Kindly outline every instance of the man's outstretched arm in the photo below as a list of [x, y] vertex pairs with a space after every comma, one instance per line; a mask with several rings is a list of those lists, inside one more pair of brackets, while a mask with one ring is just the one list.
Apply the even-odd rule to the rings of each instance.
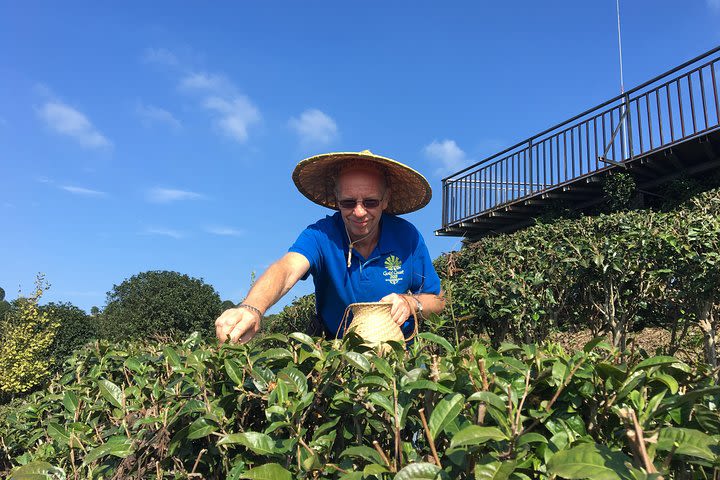
[[260, 320], [265, 311], [281, 299], [310, 268], [310, 264], [306, 257], [297, 253], [289, 252], [269, 267], [254, 284], [243, 303], [254, 308], [232, 308], [225, 311], [215, 322], [216, 334], [221, 343], [229, 339], [233, 342], [245, 343], [255, 336], [260, 327]]

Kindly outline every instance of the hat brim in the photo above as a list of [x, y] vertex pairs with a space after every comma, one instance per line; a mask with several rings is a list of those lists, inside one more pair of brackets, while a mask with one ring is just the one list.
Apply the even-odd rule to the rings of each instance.
[[376, 164], [385, 175], [390, 192], [390, 198], [385, 212], [392, 214], [400, 214], [409, 213], [420, 209], [428, 204], [432, 196], [432, 189], [424, 176], [410, 167], [394, 160], [367, 152], [336, 152], [313, 156], [299, 162], [292, 174], [293, 181], [300, 192], [311, 201], [320, 205], [333, 209], [338, 210], [337, 200], [335, 196], [335, 182], [342, 168], [354, 161], [361, 160]]

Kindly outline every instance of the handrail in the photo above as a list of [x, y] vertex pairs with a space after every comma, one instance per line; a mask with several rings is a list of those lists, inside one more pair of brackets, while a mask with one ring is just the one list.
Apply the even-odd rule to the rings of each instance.
[[718, 81], [720, 66], [720, 45], [622, 94], [600, 104], [485, 159], [444, 178], [442, 200], [443, 228], [474, 218], [503, 205], [534, 196], [589, 175], [625, 164], [629, 160], [672, 145], [696, 135], [720, 128], [720, 99]]
[[514, 149], [572, 122], [596, 110], [600, 109], [636, 92], [645, 87], [654, 83], [663, 78], [679, 71], [700, 60], [720, 51], [720, 45], [680, 65], [657, 76], [630, 90], [585, 111], [571, 118], [530, 137], [502, 151], [484, 159], [457, 172], [442, 179], [443, 184], [446, 181], [499, 156], [514, 150]]

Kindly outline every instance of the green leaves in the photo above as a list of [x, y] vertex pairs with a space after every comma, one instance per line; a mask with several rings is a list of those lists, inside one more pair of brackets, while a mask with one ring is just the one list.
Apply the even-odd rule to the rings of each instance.
[[371, 365], [369, 360], [363, 354], [353, 351], [349, 351], [344, 353], [345, 357], [351, 365], [366, 373], [370, 371]]
[[239, 444], [244, 446], [259, 455], [268, 455], [276, 453], [275, 441], [269, 436], [263, 433], [255, 432], [243, 432], [245, 433], [230, 434], [223, 437], [218, 441], [218, 445], [228, 445]]
[[292, 476], [290, 472], [277, 463], [271, 463], [263, 465], [251, 469], [246, 472], [241, 474], [238, 478], [242, 479], [263, 480], [292, 480]]
[[49, 422], [47, 430], [48, 435], [52, 438], [66, 445], [69, 443], [70, 439], [69, 433], [65, 427], [55, 422]]
[[35, 461], [20, 467], [13, 471], [8, 478], [8, 480], [49, 480], [65, 480], [66, 478], [65, 472], [61, 469], [43, 461]]
[[[623, 430], [632, 410], [646, 434], [648, 452], [659, 468], [672, 451], [669, 477], [684, 468], [700, 474], [717, 462], [720, 415], [716, 408], [719, 390], [702, 369], [688, 372], [674, 357], [635, 360], [635, 368], [618, 362], [616, 353], [597, 348], [568, 355], [550, 346], [504, 344], [502, 355], [483, 340], [469, 340], [440, 357], [436, 348], [418, 344], [407, 352], [375, 352], [352, 342], [334, 344], [293, 334], [269, 336], [262, 343], [218, 348], [195, 337], [181, 344], [110, 345], [102, 342], [83, 351], [47, 390], [35, 393], [25, 401], [0, 408], [0, 432], [13, 465], [47, 459], [50, 465], [70, 465], [72, 451], [79, 478], [136, 474], [142, 469], [154, 471], [153, 459], [173, 457], [177, 462], [161, 464], [166, 477], [185, 475], [190, 467], [205, 478], [359, 478], [363, 477], [521, 479], [530, 472], [546, 472], [559, 478], [630, 478], [640, 460], [622, 452], [635, 452]], [[418, 411], [428, 411], [426, 433]], [[436, 454], [442, 467], [428, 461]], [[399, 435], [399, 453], [395, 449], [396, 431]]]
[[193, 422], [189, 427], [187, 439], [192, 440], [202, 438], [217, 430], [218, 426], [216, 422], [210, 419], [202, 417]]
[[668, 427], [660, 430], [656, 447], [657, 450], [669, 452], [674, 450], [676, 455], [680, 455], [694, 457], [706, 460], [712, 462], [718, 460], [718, 455], [711, 450], [711, 447], [717, 447], [718, 441], [712, 437], [699, 431], [690, 429], [682, 428]]
[[446, 351], [446, 352], [450, 354], [455, 353], [455, 348], [444, 338], [440, 336], [430, 332], [423, 332], [418, 334], [418, 337], [439, 345], [443, 347]]
[[568, 450], [562, 450], [551, 457], [547, 465], [548, 472], [559, 477], [569, 479], [582, 479], [591, 478], [595, 480], [630, 480], [634, 478], [626, 465], [631, 459], [621, 452], [615, 452], [604, 446], [590, 443], [586, 443], [574, 447]]
[[95, 448], [88, 452], [84, 459], [84, 464], [88, 465], [101, 458], [111, 455], [120, 458], [125, 458], [133, 453], [132, 440], [121, 436], [116, 436], [107, 440], [107, 442]]
[[400, 470], [394, 477], [395, 480], [432, 480], [437, 479], [441, 469], [436, 465], [429, 463], [411, 463]]
[[464, 397], [460, 394], [450, 394], [443, 398], [434, 409], [428, 422], [428, 425], [433, 439], [437, 438], [438, 434], [445, 429], [447, 425], [454, 421], [462, 409], [464, 402]]
[[224, 367], [226, 372], [232, 381], [237, 385], [243, 385], [243, 371], [237, 361], [231, 358], [224, 358]]
[[101, 379], [97, 381], [97, 382], [100, 393], [104, 399], [108, 401], [112, 405], [118, 408], [123, 408], [123, 395], [122, 390], [119, 386], [112, 382], [106, 379]]
[[71, 415], [74, 414], [79, 405], [79, 400], [78, 395], [71, 391], [65, 391], [63, 398], [63, 404], [65, 408]]
[[507, 439], [506, 435], [496, 427], [486, 427], [474, 425], [467, 426], [454, 435], [451, 441], [451, 448], [456, 448], [469, 446], [480, 445], [493, 440], [498, 441]]
[[491, 457], [487, 457], [477, 462], [474, 473], [476, 480], [508, 480], [515, 469], [517, 462], [513, 460], [503, 461], [498, 461]]

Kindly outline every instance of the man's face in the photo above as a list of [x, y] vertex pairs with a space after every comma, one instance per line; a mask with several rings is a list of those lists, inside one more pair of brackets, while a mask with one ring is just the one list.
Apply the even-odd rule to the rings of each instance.
[[[363, 170], [357, 169], [344, 172], [338, 179], [337, 188], [337, 200], [343, 221], [352, 240], [357, 240], [367, 235], [372, 231], [376, 231], [383, 211], [388, 206], [389, 194], [386, 190], [380, 173], [372, 170]], [[355, 206], [350, 207], [351, 203]]]

